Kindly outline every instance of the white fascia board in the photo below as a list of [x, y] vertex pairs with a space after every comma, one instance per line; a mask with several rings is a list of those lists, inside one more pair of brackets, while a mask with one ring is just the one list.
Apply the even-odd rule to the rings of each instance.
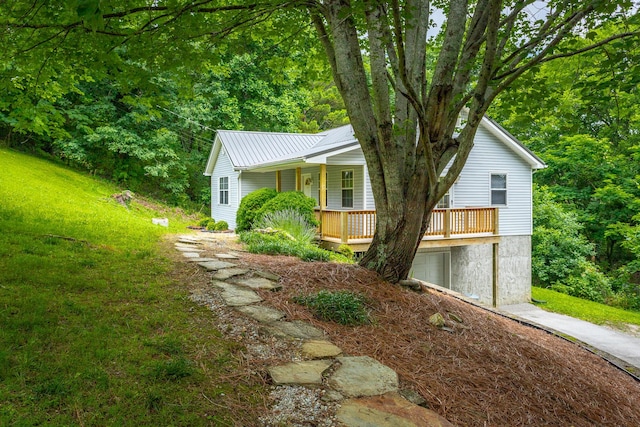
[[327, 158], [331, 157], [355, 150], [360, 147], [359, 144], [351, 144], [351, 145], [319, 155], [307, 157], [305, 160], [307, 163], [314, 164], [327, 164]]
[[203, 174], [205, 176], [211, 176], [216, 162], [221, 149], [221, 141], [217, 135], [212, 146], [210, 153], [205, 170]]
[[292, 169], [297, 167], [301, 167], [306, 166], [304, 158], [297, 158], [286, 161], [276, 162], [272, 162], [264, 164], [241, 168], [238, 168], [234, 170], [257, 172], [269, 172], [286, 169]]

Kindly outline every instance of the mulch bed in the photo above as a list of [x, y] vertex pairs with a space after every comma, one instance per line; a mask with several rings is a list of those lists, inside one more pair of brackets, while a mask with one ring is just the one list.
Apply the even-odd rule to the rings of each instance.
[[[602, 359], [567, 341], [436, 292], [417, 293], [389, 284], [373, 273], [357, 266], [326, 263], [306, 263], [292, 257], [243, 254], [240, 263], [280, 275], [283, 288], [280, 292], [260, 292], [266, 303], [285, 312], [289, 320], [305, 320], [325, 330], [332, 341], [350, 355], [368, 355], [396, 370], [400, 376], [402, 388], [411, 388], [425, 398], [429, 407], [458, 426], [640, 426], [640, 384]], [[308, 309], [293, 302], [293, 297], [315, 293], [322, 290], [349, 290], [368, 297], [374, 323], [366, 326], [348, 327], [316, 319]], [[427, 319], [437, 311], [443, 315], [453, 332], [448, 332], [431, 325]], [[464, 320], [460, 324], [449, 317], [450, 312]]]

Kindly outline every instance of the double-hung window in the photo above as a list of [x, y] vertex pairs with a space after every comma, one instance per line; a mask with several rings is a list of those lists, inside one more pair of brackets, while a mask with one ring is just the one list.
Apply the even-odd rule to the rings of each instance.
[[491, 206], [507, 206], [507, 174], [503, 173], [492, 173], [490, 177], [491, 193]]
[[449, 189], [438, 203], [436, 207], [436, 208], [440, 209], [444, 209], [452, 207], [451, 206], [450, 193]]
[[342, 170], [341, 173], [342, 202], [342, 208], [353, 208], [354, 204], [354, 170]]
[[219, 180], [219, 204], [222, 205], [228, 205], [229, 203], [229, 177], [220, 177]]

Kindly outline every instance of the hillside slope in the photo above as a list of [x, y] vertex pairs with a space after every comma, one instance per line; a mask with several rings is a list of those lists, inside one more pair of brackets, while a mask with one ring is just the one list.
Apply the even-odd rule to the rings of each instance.
[[[188, 220], [175, 210], [148, 203], [136, 198], [125, 208], [111, 196], [122, 191], [114, 186], [47, 161], [0, 148], [0, 425], [133, 425], [250, 425], [254, 418], [248, 410], [239, 418], [226, 407], [252, 406], [252, 385], [232, 382], [219, 376], [236, 369], [233, 354], [237, 350], [234, 343], [225, 341], [210, 325], [214, 314], [190, 303], [185, 292], [179, 287], [174, 264], [166, 255], [166, 245], [159, 244], [168, 232], [184, 231]], [[151, 224], [151, 217], [169, 216], [170, 229]], [[220, 402], [214, 409], [210, 402], [213, 397]]]

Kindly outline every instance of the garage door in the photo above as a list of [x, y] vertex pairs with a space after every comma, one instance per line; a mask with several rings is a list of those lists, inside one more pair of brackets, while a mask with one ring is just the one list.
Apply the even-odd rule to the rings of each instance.
[[449, 285], [447, 280], [448, 254], [446, 253], [417, 253], [413, 263], [412, 269], [414, 278], [438, 285], [448, 287]]

